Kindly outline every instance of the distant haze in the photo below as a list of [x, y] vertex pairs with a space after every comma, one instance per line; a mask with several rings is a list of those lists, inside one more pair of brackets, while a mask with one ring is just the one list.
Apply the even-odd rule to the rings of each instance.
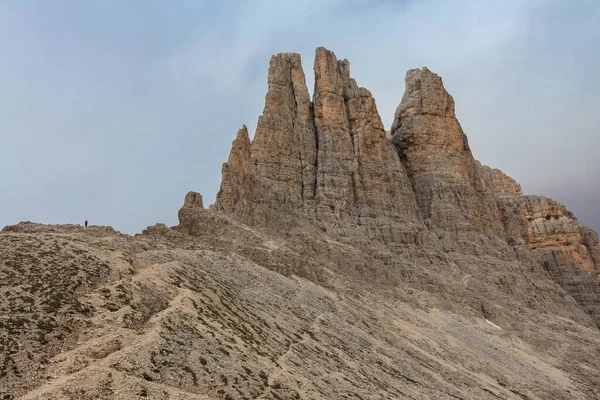
[[600, 231], [600, 50], [600, 1], [384, 1], [350, 0], [289, 2], [267, 1], [93, 1], [65, 0], [45, 1], [11, 0], [0, 2], [0, 202], [0, 226], [27, 220], [46, 223], [84, 223], [111, 225], [124, 232], [135, 233], [157, 222], [177, 224], [177, 211], [189, 189], [202, 192], [206, 205], [213, 202], [220, 183], [221, 165], [227, 158], [231, 142], [242, 123], [253, 131], [264, 104], [269, 56], [279, 52], [300, 52], [309, 86], [312, 92], [314, 48], [323, 45], [351, 63], [351, 76], [372, 92], [387, 130], [403, 94], [405, 70], [425, 66], [440, 75], [456, 103], [456, 111], [476, 158], [515, 177], [527, 194], [541, 194], [563, 202], [583, 223]]

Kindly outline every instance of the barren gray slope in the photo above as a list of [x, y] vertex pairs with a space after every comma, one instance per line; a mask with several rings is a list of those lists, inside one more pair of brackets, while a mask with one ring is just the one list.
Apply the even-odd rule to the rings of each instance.
[[[296, 398], [317, 399], [340, 398], [461, 398], [496, 399], [592, 398], [597, 397], [599, 332], [562, 317], [530, 313], [522, 330], [505, 330], [475, 315], [469, 316], [426, 305], [417, 292], [404, 287], [391, 291], [327, 289], [303, 279], [270, 271], [234, 252], [190, 239], [174, 231], [158, 229], [161, 234], [132, 238], [114, 234], [96, 237], [78, 227], [51, 234], [44, 226], [30, 226], [29, 233], [1, 233], [3, 257], [15, 255], [15, 243], [42, 242], [20, 255], [37, 259], [55, 244], [64, 246], [68, 263], [43, 265], [48, 275], [59, 274], [70, 263], [85, 272], [90, 266], [88, 259], [79, 260], [67, 251], [73, 246], [98, 259], [107, 273], [89, 286], [76, 285], [77, 310], [68, 302], [39, 315], [57, 321], [53, 333], [68, 327], [73, 331], [61, 337], [50, 335], [43, 347], [34, 348], [35, 337], [25, 342], [29, 328], [12, 326], [9, 337], [20, 344], [5, 351], [13, 361], [2, 375], [2, 394], [26, 399], [205, 398]], [[24, 276], [3, 289], [14, 295], [27, 286], [29, 279]], [[242, 227], [267, 240], [255, 243], [256, 252], [276, 245], [262, 232]], [[47, 361], [26, 362], [28, 351], [36, 356], [46, 351]], [[43, 301], [44, 295], [25, 290], [35, 305]], [[413, 301], [397, 301], [400, 291], [412, 292]], [[68, 289], [54, 281], [55, 291]], [[28, 321], [34, 319], [26, 308], [24, 316]], [[3, 296], [2, 306], [6, 308], [8, 296]], [[11, 271], [4, 262], [2, 272]]]

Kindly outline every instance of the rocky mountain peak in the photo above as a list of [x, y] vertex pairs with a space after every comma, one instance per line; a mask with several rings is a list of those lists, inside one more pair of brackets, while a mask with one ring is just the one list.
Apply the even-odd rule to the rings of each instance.
[[[483, 165], [473, 157], [467, 137], [455, 115], [454, 100], [444, 87], [442, 78], [425, 67], [408, 71], [405, 80], [406, 89], [395, 114], [393, 126], [389, 133], [385, 132], [373, 95], [350, 76], [350, 64], [322, 46], [315, 50], [314, 68], [315, 80], [314, 97], [310, 100], [299, 54], [283, 53], [272, 57], [269, 65], [268, 86], [263, 113], [259, 118], [254, 140], [250, 142], [245, 127], [237, 133], [228, 162], [223, 166], [223, 180], [216, 204], [217, 209], [231, 213], [237, 219], [253, 226], [261, 226], [287, 233], [292, 225], [306, 224], [353, 243], [367, 252], [372, 252], [376, 242], [413, 259], [424, 257], [429, 263], [432, 250], [441, 251], [436, 257], [447, 259], [453, 253], [469, 257], [492, 256], [499, 260], [514, 260], [553, 272], [554, 279], [577, 300], [588, 313], [600, 321], [595, 304], [600, 303], [599, 252], [594, 236], [573, 217], [561, 210], [558, 221], [530, 216], [544, 213], [551, 199], [535, 200], [530, 196], [523, 196], [520, 185], [500, 171]], [[306, 276], [320, 276], [319, 267], [315, 270], [301, 273]], [[183, 228], [193, 216], [188, 209]], [[582, 281], [574, 278], [578, 273], [587, 277]], [[197, 224], [193, 225], [187, 232], [198, 231]], [[539, 250], [540, 242], [551, 252]], [[387, 251], [379, 249], [376, 258]]]
[[333, 52], [321, 47], [316, 49], [314, 66], [315, 80], [314, 100], [310, 101], [299, 54], [283, 53], [272, 57], [269, 65], [268, 86], [263, 113], [259, 118], [254, 139], [251, 144], [243, 146], [253, 163], [244, 163], [244, 172], [237, 173], [231, 158], [236, 150], [235, 143], [229, 162], [224, 166], [222, 187], [217, 197], [216, 208], [231, 211], [240, 199], [258, 209], [274, 204], [276, 209], [286, 209], [324, 222], [330, 227], [345, 218], [355, 219], [368, 215], [394, 215], [409, 220], [419, 220], [416, 204], [405, 172], [393, 146], [387, 137], [373, 97], [368, 90], [360, 87], [350, 76], [350, 66], [347, 60], [338, 60]]
[[441, 77], [425, 68], [408, 70], [405, 78], [406, 90], [396, 111], [391, 133], [393, 142], [408, 173], [422, 215], [431, 227], [453, 230], [458, 225], [463, 230], [500, 234], [503, 229], [499, 221], [500, 217], [493, 194], [488, 189], [485, 180], [486, 176], [482, 176], [480, 165], [473, 157], [467, 137], [455, 115], [453, 97], [445, 90]]
[[248, 198], [250, 194], [250, 189], [252, 185], [252, 174], [251, 143], [246, 125], [243, 125], [233, 142], [228, 161], [222, 165], [222, 184], [215, 203], [215, 207], [220, 210], [232, 212], [246, 204]]
[[416, 113], [454, 116], [454, 101], [452, 97], [445, 89], [441, 77], [431, 71], [426, 67], [419, 69], [412, 69], [407, 72], [405, 78], [406, 90], [396, 111], [392, 131], [396, 131], [401, 123], [403, 116], [412, 115]]

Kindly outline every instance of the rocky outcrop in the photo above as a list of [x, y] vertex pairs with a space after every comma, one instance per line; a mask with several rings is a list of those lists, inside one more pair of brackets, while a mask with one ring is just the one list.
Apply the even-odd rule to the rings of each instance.
[[181, 237], [181, 233], [179, 231], [179, 226], [170, 228], [166, 224], [162, 223], [158, 223], [152, 226], [149, 226], [145, 229], [143, 229], [141, 234], [134, 235], [134, 237], [155, 238], [168, 239], [166, 238], [174, 239], [178, 239]]
[[221, 187], [215, 203], [216, 209], [248, 216], [247, 215], [263, 205], [277, 204], [280, 209], [302, 210], [305, 204], [314, 198], [316, 146], [311, 104], [299, 55], [292, 53], [283, 53], [271, 58], [268, 76], [268, 88], [263, 113], [259, 118], [253, 142], [250, 142], [246, 125], [242, 127], [233, 143], [228, 162], [223, 165]]
[[201, 194], [197, 192], [196, 192], [191, 191], [186, 194], [184, 201], [184, 207], [203, 209], [204, 209], [203, 202], [203, 200]]
[[480, 173], [479, 163], [474, 159], [465, 134], [455, 115], [453, 97], [445, 90], [441, 77], [425, 68], [409, 70], [405, 77], [406, 91], [396, 111], [391, 133], [399, 155], [408, 172], [416, 198], [424, 218], [430, 227], [456, 231], [473, 231], [491, 234], [500, 234], [502, 230], [499, 213], [493, 197], [487, 190]]
[[255, 193], [260, 195], [260, 200], [267, 203], [289, 204], [300, 208], [314, 197], [314, 192], [316, 153], [316, 145], [311, 103], [299, 54], [283, 53], [271, 58], [268, 76], [268, 87], [263, 114], [259, 118], [251, 149], [254, 175], [256, 179]]
[[[223, 164], [223, 179], [214, 208], [250, 226], [267, 228], [285, 235], [288, 239], [286, 252], [269, 250], [269, 257], [259, 256], [257, 260], [275, 270], [302, 275], [324, 283], [322, 265], [337, 273], [350, 273], [359, 279], [381, 277], [396, 283], [408, 277], [403, 262], [423, 263], [433, 269], [439, 263], [453, 265], [473, 276], [472, 265], [478, 265], [483, 275], [494, 276], [484, 265], [492, 258], [500, 282], [513, 282], [505, 289], [524, 298], [534, 296], [528, 303], [535, 304], [540, 296], [537, 289], [517, 283], [525, 270], [538, 277], [547, 274], [573, 297], [588, 314], [600, 321], [594, 304], [600, 304], [596, 289], [598, 249], [596, 235], [584, 228], [563, 208], [523, 195], [519, 184], [499, 170], [483, 165], [473, 157], [467, 138], [455, 114], [453, 98], [446, 90], [440, 77], [426, 68], [410, 70], [406, 76], [406, 90], [396, 111], [391, 132], [385, 132], [373, 95], [351, 78], [348, 60], [338, 60], [333, 52], [321, 47], [316, 50], [314, 63], [315, 83], [313, 103], [309, 97], [299, 55], [287, 53], [272, 57], [269, 68], [268, 87], [263, 114], [259, 119], [254, 140], [250, 141], [245, 125], [237, 134], [227, 163]], [[225, 235], [222, 224], [233, 230], [232, 220], [185, 206], [180, 211], [180, 230], [198, 236]], [[363, 256], [351, 255], [358, 262], [352, 263], [330, 250], [327, 237], [314, 244], [320, 232], [357, 247], [368, 258], [381, 261], [365, 269]], [[493, 296], [477, 290], [473, 300], [474, 304], [488, 304]], [[559, 294], [547, 284], [544, 288], [547, 297], [558, 301]], [[482, 307], [499, 321], [503, 318], [489, 306]], [[301, 254], [316, 254], [312, 262], [303, 262]], [[294, 267], [283, 267], [282, 259], [290, 260]], [[428, 280], [427, 272], [418, 279]]]
[[581, 308], [593, 317], [600, 328], [600, 247], [597, 234], [592, 230], [581, 225], [572, 213], [560, 203], [542, 196], [517, 196], [502, 199], [503, 217], [507, 234], [507, 240], [517, 248], [525, 247], [529, 252], [523, 256], [527, 257], [531, 254], [536, 262], [541, 265], [562, 288], [577, 301]]
[[446, 250], [468, 252], [471, 247], [476, 254], [502, 257], [511, 254], [510, 250], [494, 237], [504, 237], [524, 263], [534, 262], [544, 267], [556, 282], [572, 296], [588, 314], [600, 324], [600, 278], [598, 271], [596, 239], [561, 204], [543, 197], [523, 196], [520, 185], [500, 171], [483, 165], [473, 158], [466, 136], [456, 118], [453, 99], [444, 89], [441, 78], [427, 69], [409, 70], [406, 76], [406, 91], [396, 112], [392, 132], [392, 138], [405, 165], [423, 216], [433, 230], [453, 233], [438, 233]]
[[492, 168], [482, 164], [476, 160], [477, 170], [485, 186], [485, 191], [490, 191], [497, 196], [504, 196], [519, 195], [523, 193], [520, 185], [515, 180], [508, 176], [498, 169]]
[[246, 128], [242, 128], [234, 142], [229, 160], [223, 167], [223, 181], [215, 205], [216, 209], [235, 213], [244, 218], [256, 219], [258, 214], [264, 215], [286, 210], [323, 223], [324, 229], [338, 229], [343, 220], [370, 226], [381, 224], [372, 222], [375, 217], [387, 216], [407, 221], [420, 222], [420, 215], [406, 172], [386, 134], [371, 93], [357, 84], [349, 75], [348, 60], [338, 61], [333, 52], [318, 47], [315, 58], [315, 90], [314, 103], [310, 101], [299, 54], [286, 53], [271, 57], [268, 79], [269, 85], [263, 114], [259, 119], [254, 139], [250, 144]]
[[222, 171], [222, 180], [221, 187], [217, 196], [215, 204], [215, 209], [228, 212], [246, 209], [251, 198], [251, 192], [253, 185], [253, 174], [251, 154], [251, 145], [247, 128], [245, 124], [238, 132], [236, 137], [232, 144], [232, 148], [227, 162], [223, 164]]

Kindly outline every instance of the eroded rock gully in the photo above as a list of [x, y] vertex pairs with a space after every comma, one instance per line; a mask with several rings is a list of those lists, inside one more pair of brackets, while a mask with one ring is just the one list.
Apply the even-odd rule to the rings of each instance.
[[564, 206], [546, 197], [523, 195], [519, 184], [509, 177], [476, 161], [454, 111], [454, 101], [437, 75], [425, 68], [407, 71], [406, 87], [389, 133], [385, 131], [372, 94], [350, 77], [349, 63], [323, 48], [317, 48], [314, 61], [315, 87], [311, 102], [299, 54], [283, 53], [271, 58], [265, 104], [252, 141], [245, 125], [239, 130], [222, 171], [222, 184], [215, 203], [205, 209], [200, 193], [190, 192], [185, 198], [176, 228], [157, 223], [133, 238], [106, 227], [25, 223], [4, 227], [0, 237], [0, 398], [44, 399], [383, 399], [600, 399], [600, 248], [597, 233], [581, 225]]

